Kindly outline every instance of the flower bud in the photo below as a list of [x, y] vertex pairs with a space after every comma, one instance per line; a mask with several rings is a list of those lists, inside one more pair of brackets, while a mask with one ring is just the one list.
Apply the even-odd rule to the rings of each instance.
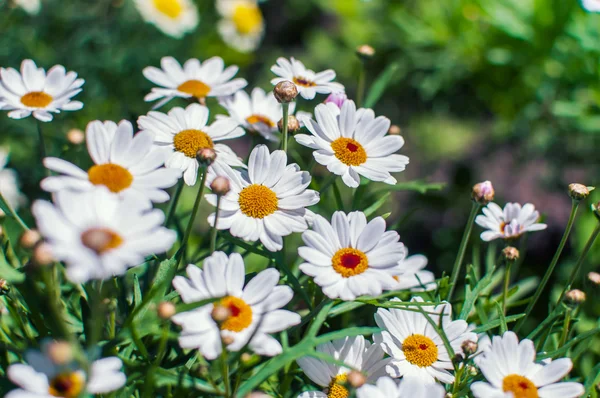
[[21, 247], [28, 250], [33, 249], [36, 244], [41, 241], [41, 236], [39, 232], [38, 231], [34, 229], [29, 229], [31, 230], [26, 230], [21, 236], [19, 240], [19, 243]]
[[573, 184], [569, 184], [568, 189], [570, 197], [574, 200], [580, 201], [588, 197], [590, 193], [590, 191], [594, 189], [594, 187], [588, 187], [582, 184], [576, 183], [571, 183]]
[[[288, 132], [292, 134], [296, 132], [300, 129], [300, 124], [296, 117], [292, 115], [288, 115]], [[283, 132], [283, 119], [282, 117], [277, 124], [278, 128], [280, 132]]]
[[44, 242], [40, 242], [33, 248], [33, 254], [32, 258], [34, 263], [39, 266], [47, 266], [52, 264], [56, 260], [52, 252], [52, 248], [48, 243]]
[[113, 238], [110, 231], [99, 228], [93, 228], [84, 232], [81, 236], [81, 240], [82, 244], [93, 251], [97, 253], [101, 253], [110, 243]]
[[356, 53], [363, 61], [371, 59], [375, 54], [375, 50], [372, 46], [365, 44], [358, 46], [356, 50]]
[[48, 357], [54, 364], [59, 365], [65, 365], [69, 363], [73, 360], [73, 351], [71, 346], [68, 342], [62, 341], [54, 341], [49, 343], [47, 347], [47, 353]]
[[279, 103], [287, 103], [291, 102], [295, 99], [298, 94], [297, 88], [295, 84], [289, 81], [282, 81], [277, 84], [274, 88], [273, 92], [275, 97]]
[[215, 305], [211, 313], [211, 316], [214, 321], [218, 324], [220, 324], [224, 322], [231, 316], [231, 312], [229, 308], [225, 306], [221, 305]]
[[365, 384], [367, 380], [364, 374], [361, 372], [354, 370], [350, 371], [347, 376], [347, 381], [349, 385], [355, 388], [358, 388]]
[[459, 364], [463, 362], [464, 360], [464, 356], [462, 354], [459, 353], [455, 354], [451, 361], [455, 364]]
[[157, 310], [158, 317], [164, 320], [168, 320], [169, 319], [174, 315], [176, 314], [176, 309], [174, 304], [170, 302], [162, 302], [158, 305]]
[[71, 144], [75, 145], [79, 145], [83, 143], [85, 139], [85, 135], [83, 131], [79, 129], [72, 129], [68, 131], [66, 135], [67, 139]]
[[588, 273], [588, 279], [593, 283], [597, 285], [600, 285], [600, 273], [595, 272], [592, 272]]
[[197, 152], [196, 157], [200, 167], [207, 167], [214, 163], [215, 160], [217, 155], [215, 151], [211, 148], [202, 148]]
[[582, 291], [578, 289], [573, 289], [566, 292], [565, 297], [566, 301], [570, 302], [569, 303], [577, 305], [582, 303], [585, 302], [586, 298], [586, 294]]
[[0, 296], [4, 295], [10, 292], [10, 287], [8, 283], [5, 279], [0, 279]]
[[478, 374], [478, 370], [477, 367], [470, 365], [468, 365], [467, 368], [468, 373], [472, 376], [476, 376]]
[[244, 398], [271, 398], [270, 396], [264, 393], [260, 392], [253, 392], [249, 394]]
[[223, 344], [228, 345], [233, 344], [235, 340], [234, 339], [232, 336], [223, 336], [222, 339]]
[[329, 103], [333, 103], [334, 104], [339, 108], [341, 109], [344, 103], [348, 98], [344, 91], [340, 91], [342, 92], [333, 92], [326, 98], [324, 102], [325, 104]]
[[240, 355], [240, 361], [245, 364], [249, 363], [252, 359], [252, 355], [246, 352]]
[[397, 125], [391, 125], [388, 131], [388, 134], [393, 135], [400, 135], [402, 131], [401, 132], [401, 128]]
[[474, 185], [472, 191], [472, 199], [477, 203], [483, 206], [487, 205], [490, 202], [494, 200], [495, 192], [491, 182], [489, 181], [485, 181]]
[[462, 350], [466, 356], [470, 356], [474, 354], [477, 350], [479, 345], [475, 342], [471, 340], [465, 340], [461, 345]]
[[518, 259], [520, 254], [518, 249], [515, 249], [517, 248], [511, 246], [507, 246], [502, 250], [502, 254], [506, 261], [514, 262]]
[[210, 186], [210, 190], [217, 195], [221, 195], [222, 196], [227, 194], [230, 190], [230, 182], [228, 178], [223, 176], [218, 176], [211, 182]]

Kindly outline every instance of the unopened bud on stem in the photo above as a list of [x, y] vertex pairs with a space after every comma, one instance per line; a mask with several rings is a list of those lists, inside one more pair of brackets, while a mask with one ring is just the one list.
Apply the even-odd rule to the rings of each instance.
[[472, 193], [472, 199], [477, 203], [483, 206], [487, 205], [489, 203], [494, 200], [495, 192], [491, 182], [489, 181], [483, 181], [485, 182], [478, 183], [473, 186]]
[[296, 85], [290, 81], [282, 81], [277, 84], [274, 88], [273, 92], [275, 97], [279, 103], [288, 103], [294, 101], [294, 100], [298, 94], [298, 91]]
[[52, 252], [52, 248], [48, 243], [44, 242], [40, 242], [33, 248], [33, 254], [32, 258], [34, 263], [39, 266], [47, 266], [52, 264], [56, 260]]
[[577, 183], [573, 183], [568, 186], [569, 196], [574, 200], [580, 201], [588, 197], [590, 193], [590, 191], [594, 189], [594, 187], [588, 187], [582, 184]]
[[595, 272], [592, 272], [588, 273], [588, 279], [593, 283], [597, 285], [600, 285], [600, 273]]
[[51, 361], [57, 365], [65, 365], [69, 363], [73, 360], [73, 352], [72, 348], [70, 344], [64, 341], [54, 341], [48, 344], [47, 353], [48, 357]]
[[85, 139], [85, 135], [83, 131], [79, 129], [72, 129], [68, 131], [66, 135], [67, 139], [71, 144], [75, 145], [79, 145], [83, 143]]
[[347, 381], [349, 385], [355, 388], [358, 388], [365, 384], [367, 380], [364, 374], [361, 372], [354, 370], [350, 371], [347, 376]]
[[231, 316], [231, 312], [229, 308], [225, 306], [221, 305], [215, 305], [211, 313], [211, 316], [214, 321], [218, 324], [220, 324], [224, 322]]
[[[296, 132], [300, 129], [300, 125], [299, 122], [295, 116], [289, 114], [288, 119], [288, 131], [291, 135], [292, 134]], [[280, 132], [283, 132], [283, 119], [282, 117], [277, 124], [278, 128]]]
[[31, 230], [26, 230], [21, 236], [19, 240], [19, 243], [21, 247], [28, 250], [33, 249], [36, 244], [41, 241], [41, 236], [39, 232], [38, 231], [34, 229], [29, 229]]
[[510, 246], [508, 246], [502, 250], [502, 254], [504, 258], [508, 261], [512, 262], [516, 261], [519, 257], [520, 253], [519, 254], [519, 250], [514, 247]]
[[586, 294], [582, 291], [578, 289], [573, 289], [566, 292], [565, 297], [566, 301], [572, 304], [578, 305], [586, 301]]
[[388, 134], [393, 135], [400, 135], [402, 131], [401, 132], [401, 128], [397, 125], [391, 125], [389, 129]]
[[216, 153], [213, 149], [209, 148], [203, 148], [199, 150], [198, 149], [196, 156], [197, 161], [199, 162], [199, 166], [202, 167], [207, 167], [213, 164], [216, 158]]
[[375, 54], [375, 50], [372, 46], [365, 44], [358, 46], [356, 50], [356, 54], [363, 60], [368, 60], [372, 58]]
[[225, 336], [221, 338], [224, 345], [229, 346], [227, 345], [233, 344], [234, 340], [234, 338], [230, 336]]
[[176, 314], [176, 308], [174, 304], [170, 302], [162, 302], [158, 305], [157, 310], [158, 317], [164, 320], [168, 320], [169, 319]]
[[464, 353], [467, 357], [472, 355], [476, 352], [478, 348], [478, 344], [475, 342], [471, 340], [465, 340], [461, 345], [461, 347]]
[[211, 182], [210, 187], [210, 188], [216, 195], [220, 195], [222, 196], [227, 194], [230, 190], [230, 183], [229, 179], [223, 176], [218, 176]]

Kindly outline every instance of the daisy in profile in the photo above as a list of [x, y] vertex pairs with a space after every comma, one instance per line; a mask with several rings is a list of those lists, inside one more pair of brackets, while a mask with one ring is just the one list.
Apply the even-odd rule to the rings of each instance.
[[407, 378], [402, 380], [398, 383], [392, 378], [386, 376], [378, 379], [375, 385], [365, 384], [356, 391], [357, 398], [403, 398], [407, 397], [416, 398], [444, 398], [446, 393], [445, 389], [439, 384], [425, 384], [421, 383], [416, 379]]
[[362, 336], [348, 337], [316, 346], [316, 351], [327, 354], [348, 366], [342, 366], [311, 357], [302, 357], [296, 361], [306, 375], [316, 384], [324, 388], [328, 392], [310, 391], [300, 394], [297, 398], [346, 398], [351, 395], [345, 384], [347, 379], [348, 373], [354, 370], [364, 373], [368, 382], [373, 382], [385, 374], [385, 367], [390, 359], [384, 359], [384, 353], [379, 345], [370, 343]]
[[589, 12], [600, 12], [600, 0], [582, 0], [581, 4], [584, 9]]
[[[9, 158], [9, 154], [7, 150], [1, 147], [0, 148], [0, 192], [7, 202], [14, 210], [18, 209], [25, 200], [24, 196], [20, 191], [18, 177], [15, 170], [6, 168]], [[3, 213], [0, 208], [0, 218]]]
[[46, 177], [41, 183], [41, 188], [49, 192], [56, 192], [66, 189], [81, 191], [93, 190], [98, 186], [104, 186], [121, 197], [130, 196], [138, 201], [166, 202], [170, 197], [164, 189], [175, 185], [181, 176], [181, 171], [162, 167], [165, 161], [166, 153], [153, 147], [153, 134], [148, 131], [142, 131], [134, 136], [133, 127], [130, 122], [123, 120], [118, 125], [111, 121], [94, 121], [89, 123], [86, 129], [86, 141], [89, 154], [95, 164], [86, 171], [63, 159], [50, 157], [44, 159], [44, 165], [49, 169], [62, 175]]
[[153, 24], [164, 33], [175, 38], [181, 38], [186, 34], [192, 32], [197, 27], [199, 19], [198, 11], [195, 4], [192, 0], [135, 0], [136, 7], [146, 22]]
[[550, 362], [546, 364], [536, 363], [536, 352], [534, 344], [531, 340], [525, 339], [519, 342], [515, 333], [509, 331], [500, 336], [494, 336], [490, 348], [484, 352], [477, 363], [487, 382], [476, 382], [471, 385], [471, 391], [476, 398], [503, 398], [509, 396], [519, 398], [539, 397], [548, 398], [570, 398], [581, 397], [586, 391], [580, 383], [560, 381], [572, 370], [572, 362], [570, 358], [561, 358]]
[[38, 15], [41, 8], [41, 1], [39, 0], [14, 0], [14, 3], [21, 8], [31, 15]]
[[[232, 120], [236, 123], [252, 132], [258, 133], [266, 139], [271, 141], [275, 141], [279, 140], [279, 130], [277, 124], [283, 116], [282, 105], [275, 98], [272, 91], [267, 93], [262, 89], [257, 87], [252, 90], [251, 96], [242, 90], [235, 93], [232, 97], [228, 97], [221, 101], [221, 105], [227, 110]], [[293, 114], [295, 109], [295, 102], [291, 102], [289, 108], [289, 115]]]
[[264, 34], [265, 26], [263, 16], [256, 0], [217, 0], [216, 5], [217, 10], [223, 18], [218, 24], [218, 30], [225, 43], [241, 52], [250, 52], [254, 50], [259, 46]]
[[189, 59], [182, 67], [173, 57], [162, 57], [161, 62], [161, 69], [154, 67], [146, 67], [143, 71], [144, 77], [161, 87], [156, 87], [144, 98], [147, 103], [162, 98], [164, 99], [154, 107], [158, 107], [175, 97], [194, 98], [202, 102], [208, 97], [223, 97], [233, 94], [247, 85], [247, 81], [242, 78], [233, 78], [239, 70], [237, 66], [224, 67], [223, 59], [219, 57], [213, 57], [203, 62], [196, 59]]
[[100, 280], [123, 274], [128, 268], [142, 263], [146, 256], [164, 252], [171, 248], [176, 239], [176, 233], [163, 227], [164, 215], [160, 209], [151, 210], [150, 202], [138, 201], [131, 197], [121, 199], [102, 186], [94, 190], [84, 192], [60, 191], [54, 195], [55, 204], [40, 200], [33, 204], [32, 211], [41, 233], [51, 246], [54, 257], [67, 264], [67, 278], [74, 283], [81, 283], [94, 279]]
[[[235, 252], [229, 256], [222, 252], [214, 252], [211, 256], [204, 260], [203, 269], [191, 264], [187, 268], [187, 277], [176, 276], [173, 281], [173, 285], [185, 303], [191, 303], [211, 298], [221, 298], [213, 304], [209, 304], [187, 312], [179, 313], [171, 319], [183, 328], [179, 341], [181, 348], [198, 349], [203, 356], [211, 361], [221, 354], [223, 342], [229, 341], [226, 346], [229, 351], [239, 351], [247, 344], [251, 350], [260, 355], [275, 356], [282, 352], [282, 345], [270, 335], [287, 329], [300, 323], [301, 319], [297, 313], [282, 309], [293, 297], [293, 289], [284, 285], [278, 285], [280, 277], [279, 272], [273, 268], [269, 268], [259, 273], [245, 284], [245, 267], [241, 255]], [[218, 325], [211, 315], [216, 306], [226, 311], [227, 315]]]
[[[375, 315], [375, 320], [377, 324], [383, 331], [374, 335], [374, 339], [392, 359], [386, 369], [388, 374], [393, 377], [417, 378], [422, 384], [433, 384], [437, 380], [443, 383], [450, 383], [454, 382], [454, 376], [448, 371], [454, 368], [450, 356], [441, 337], [427, 320], [426, 313], [436, 325], [440, 325], [455, 353], [462, 353], [461, 345], [465, 340], [478, 341], [475, 333], [469, 331], [469, 325], [463, 320], [452, 321], [450, 304], [442, 303], [436, 306], [416, 306], [411, 309], [386, 309], [380, 308]], [[423, 299], [415, 296], [410, 302], [422, 303]], [[391, 301], [400, 302], [399, 298]]]
[[78, 397], [85, 393], [92, 394], [105, 394], [120, 389], [126, 382], [126, 375], [121, 371], [122, 361], [116, 357], [109, 357], [97, 360], [90, 364], [89, 373], [87, 373], [74, 362], [57, 364], [51, 357], [50, 349], [53, 344], [62, 344], [58, 342], [44, 342], [42, 346], [42, 351], [28, 350], [25, 354], [25, 358], [28, 364], [13, 364], [8, 367], [7, 378], [19, 387], [6, 394], [4, 398], [29, 398]]
[[0, 110], [9, 110], [8, 117], [15, 119], [21, 119], [33, 115], [37, 119], [43, 122], [50, 122], [53, 118], [52, 113], [58, 113], [62, 111], [72, 111], [81, 109], [84, 105], [79, 101], [71, 101], [72, 97], [82, 91], [81, 87], [84, 83], [84, 79], [77, 79], [77, 73], [71, 71], [67, 73], [63, 66], [55, 65], [47, 72], [42, 68], [38, 68], [33, 60], [22, 61], [20, 73], [12, 68], [0, 68]]
[[400, 260], [397, 267], [392, 271], [393, 277], [396, 281], [396, 286], [392, 290], [398, 290], [411, 289], [411, 291], [417, 291], [434, 290], [436, 287], [434, 274], [432, 272], [424, 269], [428, 263], [428, 259], [423, 255], [411, 255]]
[[154, 137], [154, 145], [166, 152], [166, 167], [183, 171], [184, 182], [188, 185], [194, 185], [197, 179], [199, 163], [196, 157], [197, 152], [205, 147], [215, 150], [216, 156], [215, 162], [237, 167], [245, 167], [234, 152], [226, 145], [215, 142], [236, 138], [245, 134], [244, 130], [234, 121], [227, 118], [219, 119], [208, 126], [209, 111], [207, 107], [197, 104], [191, 104], [185, 109], [179, 107], [173, 108], [166, 114], [155, 111], [149, 112], [147, 116], [141, 116], [138, 120], [138, 126], [145, 132], [152, 133]]
[[387, 290], [395, 288], [398, 283], [394, 278], [394, 269], [405, 256], [406, 250], [396, 231], [386, 231], [386, 224], [384, 218], [378, 217], [368, 222], [363, 212], [356, 211], [348, 214], [338, 211], [333, 214], [331, 223], [318, 214], [314, 217], [312, 230], [304, 232], [302, 236], [305, 246], [299, 248], [298, 252], [305, 262], [300, 265], [300, 270], [314, 279], [315, 283], [322, 287], [324, 294], [331, 298], [340, 298], [348, 301], [362, 295], [376, 296]]
[[346, 185], [353, 188], [359, 187], [360, 175], [374, 181], [378, 181], [394, 185], [397, 181], [390, 173], [403, 171], [410, 160], [404, 155], [395, 154], [404, 144], [403, 138], [398, 135], [387, 135], [390, 125], [390, 120], [381, 116], [376, 118], [371, 110], [360, 109], [357, 111], [354, 101], [345, 100], [340, 110], [334, 103], [320, 104], [315, 108], [315, 114], [316, 120], [302, 120], [312, 135], [299, 134], [295, 135], [296, 141], [302, 145], [314, 149], [313, 156], [318, 163], [326, 166], [329, 171], [340, 176]]
[[547, 228], [547, 224], [537, 223], [540, 217], [539, 213], [532, 204], [528, 203], [522, 206], [518, 203], [507, 203], [503, 209], [499, 207], [496, 203], [492, 202], [482, 209], [484, 215], [477, 215], [475, 222], [487, 230], [481, 233], [481, 239], [485, 241], [489, 241], [500, 238], [505, 239], [514, 239], [520, 237], [523, 233], [543, 230]]
[[271, 80], [271, 84], [275, 85], [283, 81], [290, 81], [295, 84], [299, 94], [305, 99], [310, 100], [314, 98], [317, 93], [322, 94], [328, 94], [334, 92], [343, 92], [345, 88], [341, 84], [333, 81], [337, 74], [331, 69], [326, 70], [318, 73], [306, 68], [303, 63], [293, 58], [289, 60], [282, 58], [278, 58], [276, 65], [271, 66], [271, 71], [278, 77]]
[[[250, 154], [248, 169], [241, 172], [227, 166], [213, 165], [209, 183], [217, 176], [227, 177], [231, 185], [229, 193], [221, 198], [219, 216], [216, 228], [220, 230], [228, 230], [232, 235], [248, 241], [260, 241], [268, 251], [277, 251], [282, 249], [283, 237], [295, 232], [303, 232], [308, 228], [307, 217], [311, 215], [306, 208], [319, 202], [319, 193], [313, 190], [306, 189], [311, 182], [310, 173], [301, 170], [296, 163], [287, 165], [287, 154], [279, 149], [270, 154], [266, 145], [257, 145]], [[205, 196], [209, 203], [216, 207], [217, 197], [213, 193]], [[215, 214], [211, 214], [208, 219], [210, 226], [214, 225]]]

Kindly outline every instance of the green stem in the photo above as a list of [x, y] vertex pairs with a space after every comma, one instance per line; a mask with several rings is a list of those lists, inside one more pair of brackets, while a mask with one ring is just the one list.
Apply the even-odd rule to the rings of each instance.
[[0, 197], [2, 201], [8, 210], [12, 218], [14, 218], [19, 224], [24, 231], [29, 230], [29, 228], [20, 217], [15, 210], [6, 199], [0, 191]]
[[569, 219], [565, 231], [554, 256], [541, 282], [538, 286], [533, 297], [526, 308], [524, 315], [515, 325], [514, 332], [517, 333], [523, 325], [539, 299], [543, 290], [548, 282], [551, 276], [569, 236], [574, 223], [577, 211], [580, 202], [573, 200]]
[[595, 228], [587, 242], [569, 278], [568, 282], [565, 286], [556, 304], [559, 305], [563, 299], [566, 293], [571, 287], [575, 281], [586, 257], [597, 237], [600, 233], [600, 222], [598, 222]]
[[333, 185], [334, 194], [337, 206], [337, 210], [344, 211], [344, 206], [340, 191], [338, 186], [336, 182], [335, 182], [331, 185]]
[[287, 155], [288, 139], [288, 119], [289, 107], [289, 103], [282, 103], [283, 116], [282, 121], [282, 137], [281, 148]]
[[569, 328], [572, 312], [572, 310], [573, 309], [569, 308], [566, 310], [562, 333], [561, 336], [559, 343], [558, 348], [563, 347], [566, 342], [569, 332]]
[[510, 281], [511, 268], [514, 262], [515, 261], [507, 261], [506, 264], [504, 279], [503, 295], [502, 306], [503, 313], [506, 317], [507, 311], [506, 312], [507, 307], [508, 293]]
[[[208, 174], [206, 168], [202, 168], [201, 171], [202, 175], [200, 183], [194, 205], [182, 242], [181, 247], [183, 248], [182, 253], [186, 252], [185, 251], [185, 247], [187, 244], [197, 213], [202, 197], [207, 175]], [[186, 256], [182, 256], [182, 258]]]
[[475, 218], [481, 206], [477, 202], [473, 202], [471, 212], [465, 229], [463, 235], [461, 243], [459, 249], [453, 268], [450, 280], [450, 285], [448, 294], [446, 299], [449, 303], [451, 301], [453, 293], [455, 289], [467, 246], [472, 230]]
[[226, 345], [222, 342], [221, 364], [221, 368], [222, 378], [225, 390], [225, 397], [229, 398], [231, 395], [230, 389], [231, 390], [230, 382], [228, 365], [227, 360], [227, 349]]
[[[41, 162], [43, 165], [43, 160], [47, 157], [46, 153], [45, 142], [43, 133], [40, 120], [36, 120], [39, 143], [39, 147]], [[49, 169], [45, 168], [44, 168], [46, 176], [50, 175], [50, 173]]]
[[168, 228], [170, 223], [172, 219], [175, 214], [176, 208], [180, 197], [184, 186], [184, 182], [181, 178], [177, 186], [176, 190], [170, 204], [167, 217], [165, 223], [165, 227], [167, 227]]
[[217, 225], [219, 213], [219, 208], [221, 199], [221, 195], [217, 195], [217, 198], [215, 214], [214, 224], [211, 231], [210, 250], [211, 254], [215, 251], [216, 247], [217, 231]]
[[361, 65], [359, 73], [357, 91], [357, 108], [361, 107], [363, 103], [365, 88], [365, 78], [366, 74], [365, 67], [365, 63], [361, 61]]

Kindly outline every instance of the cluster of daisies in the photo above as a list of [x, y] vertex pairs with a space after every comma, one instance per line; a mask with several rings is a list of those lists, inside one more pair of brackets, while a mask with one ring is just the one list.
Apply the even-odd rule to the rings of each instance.
[[[300, 271], [309, 276], [328, 298], [352, 301], [361, 296], [379, 296], [385, 291], [426, 291], [436, 289], [434, 274], [424, 269], [428, 261], [423, 255], [409, 255], [397, 232], [388, 229], [382, 216], [368, 220], [365, 213], [336, 211], [329, 220], [309, 209], [320, 201], [320, 194], [311, 188], [311, 174], [289, 160], [285, 150], [271, 150], [264, 143], [252, 148], [246, 163], [226, 142], [252, 132], [273, 144], [288, 137], [279, 135], [279, 121], [294, 113], [306, 133], [293, 135], [297, 143], [311, 149], [315, 161], [352, 188], [359, 187], [362, 179], [395, 185], [393, 174], [404, 170], [410, 160], [398, 152], [404, 144], [402, 136], [389, 134], [390, 120], [348, 100], [332, 69], [316, 73], [297, 60], [280, 58], [273, 67], [275, 92], [256, 87], [249, 94], [236, 66], [226, 66], [220, 57], [187, 60], [184, 64], [165, 56], [158, 67], [148, 66], [142, 74], [156, 85], [144, 99], [155, 104], [153, 110], [137, 119], [138, 133], [129, 121], [91, 121], [84, 132], [92, 166], [85, 170], [61, 158], [45, 157], [42, 164], [54, 173], [41, 181], [41, 187], [52, 194], [52, 201], [36, 200], [31, 207], [39, 229], [56, 260], [65, 263], [67, 279], [76, 284], [117, 277], [154, 255], [169, 251], [177, 240], [177, 234], [167, 228], [164, 212], [152, 206], [171, 200], [167, 189], [177, 184], [203, 184], [214, 191], [204, 197], [217, 210], [206, 219], [211, 227], [274, 252], [282, 250], [284, 237], [301, 232], [304, 245], [298, 248]], [[325, 390], [303, 392], [300, 397], [349, 398], [348, 379], [355, 370], [366, 375], [368, 383], [357, 390], [357, 397], [399, 397], [411, 392], [418, 397], [442, 397], [446, 391], [442, 384], [453, 384], [456, 354], [478, 366], [488, 382], [473, 383], [472, 392], [477, 397], [569, 397], [579, 397], [584, 391], [580, 384], [559, 382], [571, 369], [570, 359], [536, 363], [532, 341], [519, 342], [513, 333], [495, 337], [476, 352], [467, 343], [477, 343], [478, 337], [464, 320], [453, 320], [450, 303], [431, 305], [416, 296], [410, 303], [394, 299], [376, 312], [375, 321], [382, 331], [374, 335], [372, 343], [361, 336], [331, 342], [316, 348], [346, 366], [334, 365], [315, 358], [302, 358], [297, 362], [310, 379]], [[175, 276], [172, 284], [184, 303], [212, 302], [171, 317], [181, 328], [179, 346], [197, 351], [208, 360], [214, 360], [224, 351], [250, 350], [266, 357], [283, 353], [282, 344], [271, 335], [301, 324], [300, 315], [284, 308], [293, 299], [293, 289], [281, 283], [279, 271], [269, 267], [247, 281], [244, 260], [240, 254], [215, 251], [200, 266], [189, 264], [184, 275]], [[50, 122], [57, 112], [78, 110], [84, 105], [72, 98], [80, 92], [85, 81], [58, 64], [47, 71], [26, 59], [19, 70], [0, 68], [0, 108], [16, 119], [32, 116], [42, 122]], [[43, 351], [26, 355], [29, 365], [16, 364], [9, 367], [8, 377], [21, 388], [10, 393], [11, 398], [38, 396], [77, 396], [83, 392], [104, 393], [120, 388], [126, 381], [119, 358], [98, 359], [85, 370], [71, 360], [58, 364]], [[486, 229], [481, 239], [513, 239], [529, 231], [545, 229], [533, 205], [507, 204], [504, 209], [491, 202], [475, 222]], [[294, 103], [279, 91], [284, 85], [307, 101], [319, 94], [330, 95], [310, 113], [296, 111]], [[0, 170], [2, 196], [15, 208], [21, 201], [13, 171]], [[211, 117], [205, 102], [213, 97], [228, 113]], [[174, 15], [187, 2], [152, 1]], [[174, 106], [166, 114], [158, 109], [176, 97], [188, 100], [186, 108]], [[226, 181], [227, 189], [216, 190], [215, 181]]]

